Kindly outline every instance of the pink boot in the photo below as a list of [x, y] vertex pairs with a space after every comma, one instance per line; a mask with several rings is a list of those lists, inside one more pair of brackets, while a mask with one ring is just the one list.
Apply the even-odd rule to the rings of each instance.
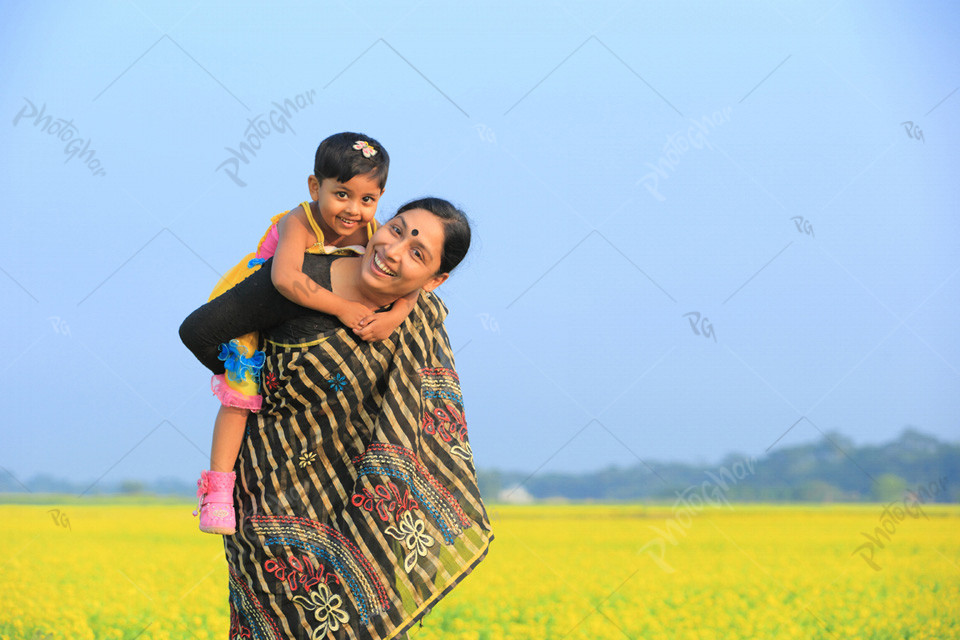
[[200, 515], [199, 528], [202, 532], [229, 535], [236, 533], [236, 519], [233, 501], [233, 492], [236, 476], [235, 472], [202, 471], [197, 484], [198, 510], [193, 512], [193, 516]]

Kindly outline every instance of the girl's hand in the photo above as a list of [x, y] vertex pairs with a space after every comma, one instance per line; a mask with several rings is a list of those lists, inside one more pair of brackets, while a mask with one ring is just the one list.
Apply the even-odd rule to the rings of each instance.
[[347, 300], [343, 300], [340, 305], [339, 309], [335, 315], [346, 326], [356, 331], [362, 327], [361, 320], [371, 316], [373, 310], [366, 306], [360, 303]]
[[361, 319], [359, 323], [359, 328], [354, 328], [354, 333], [363, 340], [368, 342], [379, 341], [389, 338], [397, 327], [383, 318], [384, 314], [371, 314]]
[[415, 305], [421, 290], [417, 290], [395, 301], [390, 309], [379, 313], [371, 314], [360, 320], [360, 329], [354, 329], [355, 334], [365, 341], [380, 341], [389, 338], [405, 321]]

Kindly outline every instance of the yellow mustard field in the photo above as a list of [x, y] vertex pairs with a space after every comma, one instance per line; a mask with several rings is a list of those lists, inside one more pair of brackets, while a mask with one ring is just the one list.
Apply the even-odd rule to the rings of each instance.
[[[922, 513], [875, 505], [800, 507], [730, 505], [678, 512], [667, 506], [494, 506], [490, 509], [496, 536], [487, 559], [409, 634], [418, 640], [465, 639], [657, 638], [698, 640], [747, 638], [928, 639], [960, 638], [960, 506], [922, 505]], [[0, 639], [226, 639], [228, 634], [227, 573], [220, 537], [198, 533], [189, 504], [72, 503], [0, 506]]]

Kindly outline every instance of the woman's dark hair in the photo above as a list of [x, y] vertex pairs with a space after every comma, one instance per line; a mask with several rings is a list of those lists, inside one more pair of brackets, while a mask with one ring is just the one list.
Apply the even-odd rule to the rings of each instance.
[[[389, 156], [386, 150], [378, 141], [361, 133], [343, 132], [331, 136], [322, 141], [316, 152], [314, 174], [320, 182], [327, 178], [332, 178], [342, 183], [347, 182], [355, 176], [369, 174], [378, 181], [381, 190], [385, 188], [389, 167]], [[357, 143], [365, 143], [376, 152], [368, 157], [364, 155], [363, 150], [354, 148]]]
[[434, 197], [426, 197], [406, 203], [397, 210], [397, 214], [416, 209], [424, 209], [439, 218], [443, 222], [444, 232], [444, 242], [438, 274], [451, 272], [463, 259], [469, 249], [471, 238], [471, 231], [468, 218], [465, 213], [446, 200]]

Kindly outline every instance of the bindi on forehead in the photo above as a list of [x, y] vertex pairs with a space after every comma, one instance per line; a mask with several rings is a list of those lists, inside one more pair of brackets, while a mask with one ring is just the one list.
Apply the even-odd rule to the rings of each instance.
[[414, 228], [413, 230], [412, 228], [411, 235], [413, 236], [417, 236], [419, 233], [418, 229]]

